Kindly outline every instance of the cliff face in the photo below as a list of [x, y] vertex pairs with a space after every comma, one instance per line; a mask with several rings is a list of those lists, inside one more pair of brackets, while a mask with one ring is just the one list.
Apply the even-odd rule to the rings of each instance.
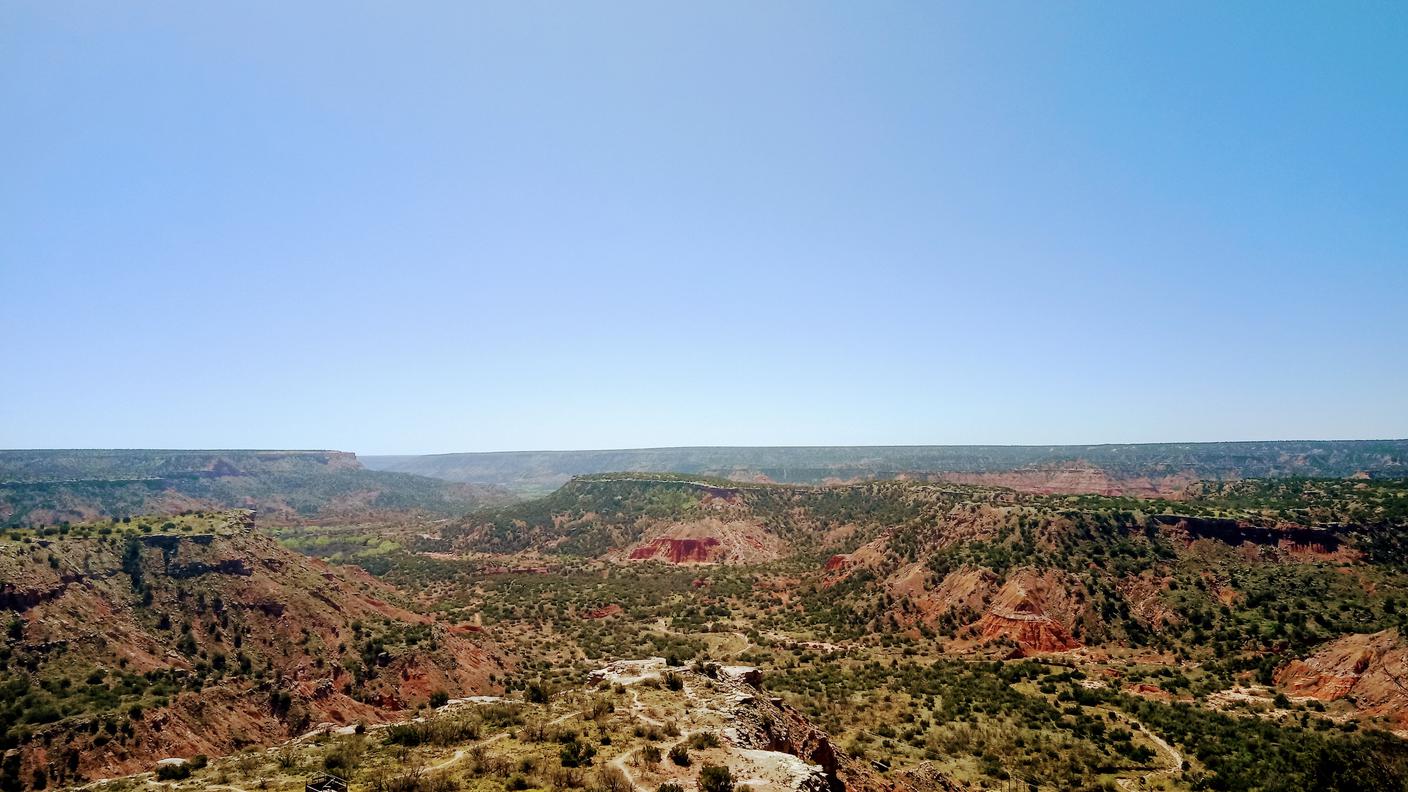
[[1156, 515], [1154, 519], [1166, 533], [1190, 543], [1200, 540], [1211, 540], [1232, 546], [1252, 545], [1276, 548], [1290, 555], [1350, 561], [1360, 560], [1361, 553], [1347, 545], [1345, 537], [1333, 528], [1300, 526], [1256, 525], [1241, 520], [1173, 515]]
[[1305, 659], [1292, 661], [1277, 671], [1275, 683], [1290, 695], [1310, 697], [1325, 702], [1350, 699], [1361, 714], [1389, 717], [1399, 727], [1408, 726], [1408, 660], [1408, 646], [1396, 630], [1387, 630], [1376, 633], [1347, 635], [1329, 642]]
[[55, 783], [148, 770], [155, 760], [169, 756], [216, 755], [287, 739], [317, 722], [383, 721], [440, 689], [452, 694], [488, 692], [505, 666], [492, 642], [393, 604], [398, 593], [366, 575], [294, 554], [254, 530], [246, 512], [185, 531], [61, 537], [0, 545], [1, 619], [9, 622], [8, 665], [0, 674], [3, 684], [69, 693], [53, 696], [53, 715], [35, 716], [33, 706], [13, 715], [33, 722], [17, 745], [19, 778], [28, 784], [38, 769]]
[[1194, 474], [1185, 472], [1137, 474], [1112, 472], [1095, 466], [1076, 463], [1017, 470], [973, 472], [947, 472], [935, 475], [939, 480], [983, 486], [1005, 487], [1022, 492], [1041, 494], [1095, 494], [1113, 496], [1155, 497], [1173, 499], [1181, 497], [1187, 486], [1197, 480]]

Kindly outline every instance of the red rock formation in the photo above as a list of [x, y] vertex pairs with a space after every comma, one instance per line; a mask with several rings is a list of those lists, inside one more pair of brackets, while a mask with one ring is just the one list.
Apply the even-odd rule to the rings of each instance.
[[585, 614], [584, 618], [593, 620], [598, 619], [603, 619], [623, 612], [622, 607], [618, 604], [612, 604], [594, 609]]
[[1371, 634], [1351, 634], [1329, 642], [1305, 659], [1292, 661], [1278, 671], [1275, 677], [1276, 684], [1290, 695], [1311, 697], [1326, 702], [1349, 698], [1362, 715], [1389, 717], [1402, 726], [1408, 724], [1408, 647], [1397, 631], [1391, 629]]
[[845, 569], [849, 564], [849, 556], [842, 554], [837, 554], [830, 557], [825, 564], [825, 572], [837, 571]]
[[1081, 646], [1060, 623], [1043, 614], [1017, 613], [1002, 613], [989, 611], [978, 623], [979, 634], [985, 640], [994, 640], [1001, 637], [1011, 638], [1026, 652], [1037, 653], [1066, 651]]
[[766, 562], [780, 558], [786, 550], [786, 543], [754, 522], [742, 520], [727, 520], [712, 516], [688, 522], [676, 523], [657, 531], [647, 532], [645, 539], [619, 556], [627, 560], [654, 560], [677, 564], [697, 563], [704, 564], [726, 564]]
[[945, 614], [958, 614], [965, 622], [984, 611], [997, 589], [1000, 579], [988, 569], [965, 567], [950, 573], [934, 587], [931, 575], [924, 565], [916, 563], [901, 569], [887, 583], [891, 593], [909, 606], [904, 610], [911, 611], [920, 622], [932, 626]]
[[1025, 653], [1058, 652], [1078, 648], [1081, 644], [1071, 635], [1067, 626], [1048, 612], [1047, 601], [1053, 594], [1053, 581], [1025, 569], [1008, 580], [989, 605], [987, 610], [975, 626], [980, 637], [986, 641], [1005, 637], [1015, 641]]
[[1167, 691], [1157, 685], [1146, 683], [1136, 683], [1124, 686], [1125, 691], [1142, 697], [1166, 701], [1172, 700], [1173, 696]]
[[702, 539], [675, 539], [661, 537], [631, 551], [629, 558], [633, 560], [664, 560], [674, 564], [691, 563], [708, 563], [715, 559], [710, 553], [720, 545], [719, 539], [711, 537]]

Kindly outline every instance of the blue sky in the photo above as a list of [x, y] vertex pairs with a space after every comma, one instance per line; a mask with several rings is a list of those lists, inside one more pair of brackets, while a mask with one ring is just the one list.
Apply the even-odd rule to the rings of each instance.
[[1401, 4], [787, 3], [44, 3], [0, 4], [0, 334], [7, 376], [0, 390], [0, 447], [330, 447], [370, 453], [713, 444], [1065, 443], [1408, 436], [1408, 7]]

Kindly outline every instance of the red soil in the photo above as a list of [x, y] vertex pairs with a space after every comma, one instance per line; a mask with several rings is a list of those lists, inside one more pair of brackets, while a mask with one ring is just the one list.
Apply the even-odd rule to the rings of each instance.
[[707, 563], [714, 560], [712, 553], [721, 543], [717, 538], [711, 537], [700, 539], [679, 539], [660, 537], [631, 551], [629, 558], [633, 560], [664, 560], [674, 564], [691, 563]]

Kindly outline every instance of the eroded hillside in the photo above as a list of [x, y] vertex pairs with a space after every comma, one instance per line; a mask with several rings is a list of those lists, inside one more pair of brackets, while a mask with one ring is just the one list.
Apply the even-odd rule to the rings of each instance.
[[445, 623], [409, 609], [397, 591], [354, 567], [337, 567], [287, 551], [256, 529], [248, 511], [80, 525], [11, 534], [0, 546], [0, 613], [7, 626], [0, 673], [8, 786], [64, 783], [148, 769], [160, 757], [226, 754], [247, 746], [276, 743], [319, 723], [377, 722], [426, 702], [433, 693], [463, 694], [495, 691], [507, 665], [496, 646], [470, 626]]
[[[289, 748], [291, 760], [256, 753], [217, 762], [187, 783], [283, 789], [322, 769], [338, 769], [368, 788], [522, 790], [581, 786], [605, 792], [657, 792], [660, 784], [678, 784], [683, 792], [719, 792], [704, 762], [757, 789], [1005, 789], [1015, 784], [1040, 790], [1401, 789], [1408, 781], [1401, 630], [1408, 626], [1407, 481], [1354, 478], [1223, 482], [1189, 487], [1181, 500], [1034, 493], [955, 483], [889, 481], [819, 487], [748, 484], [665, 474], [606, 474], [576, 479], [550, 496], [436, 523], [308, 525], [278, 529], [289, 546], [363, 567], [378, 577], [310, 561], [312, 570], [341, 579], [365, 629], [385, 607], [404, 610], [402, 638], [388, 638], [384, 660], [355, 632], [295, 639], [290, 664], [261, 650], [270, 669], [311, 681], [351, 679], [338, 715], [369, 705], [377, 718], [405, 718], [418, 699], [381, 702], [386, 690], [423, 690], [410, 667], [449, 670], [476, 662], [446, 654], [459, 638], [516, 660], [492, 678], [504, 701], [465, 701], [397, 727], [311, 737]], [[179, 580], [243, 580], [235, 559], [181, 545], [167, 558], [164, 543], [181, 527], [151, 526], [151, 547], [130, 526], [115, 563], [135, 544], [145, 572]], [[196, 641], [213, 629], [197, 598], [153, 589], [152, 606], [181, 613]], [[213, 646], [199, 641], [189, 671], [214, 691]], [[288, 637], [296, 628], [272, 620], [257, 628]], [[48, 602], [41, 593], [15, 591], [13, 603]], [[666, 753], [682, 743], [692, 763], [673, 764]], [[124, 595], [140, 602], [144, 589], [126, 576]], [[217, 713], [242, 712], [239, 700], [230, 704], [212, 696]], [[734, 674], [736, 665], [757, 668], [764, 682]]]
[[[526, 698], [479, 697], [450, 702], [410, 720], [365, 729], [324, 729], [280, 747], [274, 755], [246, 753], [198, 768], [182, 788], [299, 790], [311, 772], [331, 770], [355, 778], [370, 789], [443, 790], [466, 788], [551, 789], [591, 789], [612, 792], [653, 792], [659, 789], [755, 790], [761, 792], [965, 792], [971, 788], [926, 763], [903, 772], [885, 773], [841, 747], [798, 710], [767, 689], [765, 677], [756, 668], [702, 664], [684, 668], [659, 657], [614, 661], [585, 675], [567, 689]], [[140, 784], [142, 777], [117, 782], [111, 786]]]
[[[1202, 484], [1177, 501], [1087, 495], [1054, 496], [967, 485], [897, 482], [811, 487], [741, 484], [679, 476], [617, 474], [578, 478], [548, 498], [475, 514], [423, 539], [387, 573], [404, 586], [429, 578], [424, 595], [481, 613], [485, 623], [524, 649], [525, 672], [547, 674], [603, 659], [656, 653], [754, 663], [837, 738], [888, 765], [911, 768], [926, 760], [979, 787], [1001, 780], [1002, 766], [982, 761], [984, 740], [1003, 746], [998, 755], [1028, 756], [1032, 745], [1067, 743], [1061, 763], [1033, 762], [1023, 771], [1064, 789], [1116, 781], [1170, 788], [1238, 788], [1268, 772], [1269, 762], [1329, 763], [1344, 730], [1365, 728], [1374, 750], [1400, 757], [1401, 743], [1375, 729], [1402, 729], [1402, 701], [1391, 694], [1400, 655], [1395, 630], [1404, 624], [1408, 587], [1401, 551], [1408, 515], [1408, 484], [1401, 480], [1319, 479]], [[925, 661], [948, 664], [938, 677], [966, 691], [961, 702], [940, 702], [948, 722], [921, 714], [935, 704], [913, 696], [928, 681], [873, 679], [855, 664]], [[904, 698], [902, 729], [848, 705], [861, 688]], [[770, 552], [750, 557], [708, 550], [764, 537]], [[1046, 726], [1023, 726], [1011, 713], [1049, 713], [1046, 702], [1067, 713]], [[1168, 745], [1107, 740], [1109, 729], [1159, 735]], [[989, 685], [1019, 671], [1023, 669], [1022, 695], [1014, 698]], [[1263, 745], [1258, 753], [1228, 751], [1245, 738]], [[1386, 630], [1355, 655], [1356, 640]], [[1361, 788], [1338, 780], [1323, 788]]]

